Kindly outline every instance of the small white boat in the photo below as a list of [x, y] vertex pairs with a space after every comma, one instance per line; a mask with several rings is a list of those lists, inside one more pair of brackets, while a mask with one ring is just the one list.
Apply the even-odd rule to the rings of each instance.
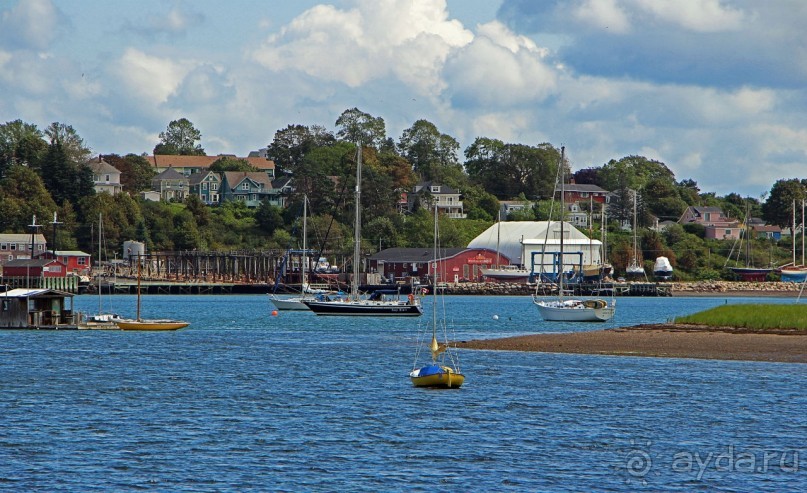
[[672, 277], [673, 273], [673, 268], [670, 263], [668, 257], [661, 256], [656, 259], [653, 272], [656, 279], [663, 280], [668, 280]]

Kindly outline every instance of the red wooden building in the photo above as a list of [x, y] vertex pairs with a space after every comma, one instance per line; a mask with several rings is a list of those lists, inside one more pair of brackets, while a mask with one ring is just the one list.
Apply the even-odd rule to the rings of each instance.
[[[395, 281], [416, 278], [427, 284], [431, 283], [432, 277], [435, 270], [439, 273], [437, 281], [450, 283], [465, 282], [483, 282], [481, 269], [496, 264], [496, 252], [488, 249], [477, 249], [457, 248], [439, 249], [436, 260], [432, 248], [390, 248], [377, 253], [370, 257], [369, 262], [370, 269], [381, 274], [386, 281]], [[509, 261], [505, 256], [499, 256], [499, 265], [508, 265]]]

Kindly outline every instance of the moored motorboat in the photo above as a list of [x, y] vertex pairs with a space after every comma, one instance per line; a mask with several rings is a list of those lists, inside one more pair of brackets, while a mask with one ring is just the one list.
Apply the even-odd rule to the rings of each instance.
[[659, 280], [668, 280], [672, 278], [673, 272], [673, 268], [668, 258], [663, 256], [659, 256], [656, 260], [653, 271], [654, 277]]
[[788, 267], [784, 267], [779, 271], [782, 282], [790, 282], [801, 283], [807, 281], [807, 266], [792, 266]]

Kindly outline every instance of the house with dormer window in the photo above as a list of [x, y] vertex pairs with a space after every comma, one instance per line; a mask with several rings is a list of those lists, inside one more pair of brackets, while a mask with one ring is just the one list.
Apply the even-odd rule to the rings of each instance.
[[94, 159], [87, 163], [92, 172], [93, 176], [94, 188], [97, 193], [106, 192], [113, 196], [122, 191], [121, 176], [121, 172], [110, 164], [102, 159], [99, 154], [98, 160]]
[[444, 214], [450, 218], [466, 218], [460, 191], [456, 190], [449, 186], [435, 183], [436, 182], [423, 182], [415, 186], [414, 190], [407, 195], [407, 209], [411, 213], [417, 206], [431, 208], [435, 202], [439, 212]]
[[244, 203], [248, 207], [258, 207], [263, 200], [269, 200], [272, 196], [272, 184], [267, 175], [262, 172], [223, 172], [222, 175], [220, 202], [235, 201], [239, 201]]

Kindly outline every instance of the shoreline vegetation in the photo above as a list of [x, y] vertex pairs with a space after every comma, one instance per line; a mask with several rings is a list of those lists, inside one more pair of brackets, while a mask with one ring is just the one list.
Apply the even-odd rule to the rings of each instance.
[[473, 349], [626, 356], [705, 359], [799, 363], [807, 363], [807, 305], [734, 304], [720, 306], [691, 315], [676, 318], [673, 322], [640, 325], [611, 329], [565, 333], [544, 333], [496, 339], [463, 341], [456, 343], [459, 348]]

